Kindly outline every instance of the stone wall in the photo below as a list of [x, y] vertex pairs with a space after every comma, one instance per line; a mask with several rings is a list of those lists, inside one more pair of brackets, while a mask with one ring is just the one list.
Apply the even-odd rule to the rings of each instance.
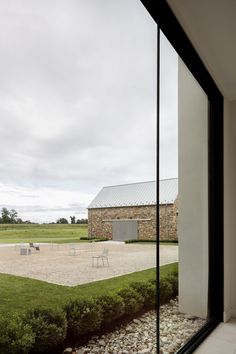
[[89, 237], [105, 237], [112, 240], [112, 222], [107, 220], [132, 219], [150, 219], [148, 220], [138, 220], [138, 239], [156, 239], [156, 206], [138, 206], [136, 207], [119, 207], [111, 208], [89, 209], [88, 212], [88, 233]]
[[[156, 206], [134, 206], [132, 207], [116, 207], [110, 208], [88, 209], [88, 233], [89, 237], [105, 237], [112, 240], [112, 224], [111, 220], [128, 219], [149, 219], [147, 220], [138, 220], [138, 239], [156, 239]], [[177, 239], [177, 203], [163, 206], [160, 206], [160, 239], [164, 240], [171, 239]]]
[[159, 212], [160, 232], [160, 240], [176, 240], [178, 239], [177, 234], [177, 223], [178, 211], [178, 207], [177, 200], [174, 204], [170, 204], [162, 205], [159, 206]]

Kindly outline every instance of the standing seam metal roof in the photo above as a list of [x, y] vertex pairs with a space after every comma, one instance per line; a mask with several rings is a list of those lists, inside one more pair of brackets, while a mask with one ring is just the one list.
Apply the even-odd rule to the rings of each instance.
[[[147, 182], [143, 182], [103, 187], [91, 203], [89, 204], [88, 209], [97, 208], [105, 208], [114, 207], [129, 206], [152, 205], [156, 205], [156, 181], [149, 181]], [[176, 199], [178, 194], [178, 178], [159, 180], [160, 195], [160, 199], [159, 204], [169, 204], [173, 203]]]

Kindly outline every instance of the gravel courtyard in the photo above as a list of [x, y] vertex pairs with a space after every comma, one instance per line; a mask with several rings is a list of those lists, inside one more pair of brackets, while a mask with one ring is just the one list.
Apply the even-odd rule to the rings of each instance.
[[170, 263], [177, 262], [178, 260], [178, 246], [176, 245], [161, 245], [159, 246], [160, 250], [160, 265], [168, 264]]
[[[79, 249], [74, 256], [73, 252], [69, 252], [69, 244], [62, 244], [57, 246], [52, 249], [51, 245], [40, 245], [40, 251], [33, 252], [31, 255], [20, 255], [19, 246], [12, 246], [0, 247], [0, 273], [4, 273], [32, 278], [60, 285], [74, 286], [80, 284], [87, 283], [146, 269], [151, 268], [156, 266], [156, 247], [152, 244], [129, 244], [110, 242], [104, 243], [80, 243], [78, 246]], [[109, 249], [108, 257], [110, 266], [106, 266], [92, 267], [92, 256], [101, 253], [104, 247]], [[162, 264], [169, 263], [177, 260], [177, 247], [173, 246], [164, 246], [165, 249], [160, 250], [166, 254], [166, 258], [162, 256]]]

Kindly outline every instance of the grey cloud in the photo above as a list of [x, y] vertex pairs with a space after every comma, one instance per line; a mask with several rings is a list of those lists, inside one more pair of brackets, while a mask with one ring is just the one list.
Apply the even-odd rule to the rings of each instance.
[[14, 0], [10, 2], [0, 2], [0, 112], [1, 120], [0, 143], [0, 182], [35, 188], [46, 187], [94, 194], [105, 185], [156, 179], [156, 25], [139, 0], [70, 0], [58, 0], [34, 2], [27, 0]]
[[1, 190], [1, 193], [8, 194], [20, 194], [20, 192], [19, 191], [9, 190]]
[[38, 213], [57, 212], [63, 212], [67, 211], [75, 213], [84, 213], [87, 207], [88, 206], [82, 205], [78, 206], [80, 205], [75, 206], [71, 205], [67, 207], [60, 206], [50, 207], [46, 207], [42, 205], [33, 205], [29, 206], [21, 205], [12, 205], [0, 204], [0, 209], [4, 207], [8, 208], [9, 209], [16, 209], [19, 214], [22, 213], [29, 213], [27, 212], [34, 213]]
[[25, 198], [40, 198], [40, 196], [39, 195], [29, 194], [20, 194], [20, 197]]

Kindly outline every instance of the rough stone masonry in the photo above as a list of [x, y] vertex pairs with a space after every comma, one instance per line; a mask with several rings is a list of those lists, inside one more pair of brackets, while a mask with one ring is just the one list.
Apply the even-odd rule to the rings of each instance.
[[[156, 238], [156, 205], [150, 205], [146, 206], [134, 206], [120, 207], [100, 208], [88, 209], [88, 233], [89, 237], [105, 237], [112, 240], [112, 220], [124, 220], [133, 219], [138, 220], [138, 239], [155, 240]], [[171, 204], [160, 205], [159, 210], [160, 234], [160, 240], [177, 240], [177, 221], [178, 213], [177, 200], [175, 203]]]

